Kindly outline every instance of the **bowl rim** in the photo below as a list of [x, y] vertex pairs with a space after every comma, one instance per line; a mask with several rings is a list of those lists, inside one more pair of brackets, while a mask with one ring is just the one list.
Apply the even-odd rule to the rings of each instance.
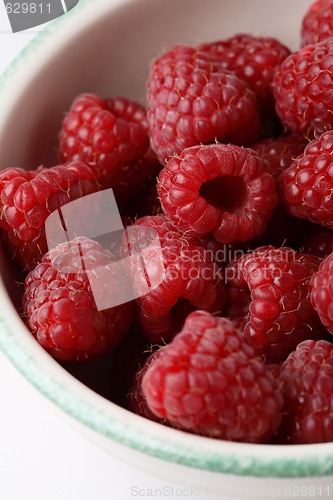
[[[222, 441], [193, 435], [152, 422], [112, 403], [85, 386], [69, 373], [50, 357], [31, 335], [25, 335], [27, 329], [15, 308], [0, 276], [0, 349], [27, 381], [49, 400], [68, 415], [98, 434], [138, 451], [166, 461], [213, 472], [226, 473], [242, 476], [263, 477], [298, 478], [312, 476], [325, 476], [333, 474], [333, 443], [306, 445], [257, 445]], [[11, 112], [18, 90], [29, 83], [29, 78], [15, 84], [29, 61], [34, 69], [31, 73], [31, 79], [47, 59], [61, 52], [62, 47], [69, 41], [106, 15], [128, 3], [137, 2], [141, 0], [98, 0], [100, 9], [96, 9], [97, 0], [81, 0], [78, 4], [65, 15], [60, 17], [49, 24], [29, 42], [10, 64], [0, 78], [0, 104], [3, 110], [0, 125], [0, 130]], [[61, 43], [52, 44], [52, 33], [61, 34]]]

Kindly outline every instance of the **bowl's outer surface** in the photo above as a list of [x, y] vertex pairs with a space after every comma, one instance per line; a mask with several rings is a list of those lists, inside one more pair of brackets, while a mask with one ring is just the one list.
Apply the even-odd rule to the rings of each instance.
[[[21, 54], [7, 70], [0, 83], [0, 164], [2, 169], [11, 166], [33, 168], [40, 164], [51, 165], [55, 163], [56, 136], [63, 116], [73, 97], [81, 92], [96, 92], [104, 96], [121, 95], [144, 102], [147, 73], [151, 59], [176, 43], [196, 43], [220, 38], [241, 32], [275, 36], [295, 50], [298, 46], [301, 18], [312, 0], [246, 0], [113, 0], [81, 0], [78, 6], [45, 29]], [[92, 433], [101, 445], [149, 470], [162, 470], [165, 476], [191, 484], [221, 485], [221, 479], [228, 495], [267, 497], [274, 496], [273, 487], [281, 486], [280, 497], [291, 496], [285, 487], [307, 484], [309, 496], [323, 497], [326, 492], [312, 494], [311, 485], [318, 487], [331, 486], [333, 469], [333, 443], [307, 446], [262, 446], [223, 442], [190, 435], [158, 425], [136, 416], [99, 396], [81, 384], [50, 358], [28, 333], [15, 308], [12, 287], [14, 268], [2, 255], [0, 293], [1, 306], [0, 325], [0, 348], [31, 383], [43, 394], [77, 422], [88, 433]], [[265, 488], [264, 494], [253, 494], [256, 488]]]

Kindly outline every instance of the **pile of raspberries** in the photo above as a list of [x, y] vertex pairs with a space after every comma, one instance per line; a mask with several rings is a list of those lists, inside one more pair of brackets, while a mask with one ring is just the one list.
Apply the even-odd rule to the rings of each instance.
[[[103, 388], [112, 386], [111, 399], [145, 418], [173, 428], [216, 439], [254, 443], [294, 444], [332, 442], [333, 434], [333, 0], [317, 0], [302, 20], [300, 49], [293, 53], [276, 38], [243, 34], [196, 46], [176, 45], [151, 62], [147, 82], [146, 106], [124, 97], [103, 97], [89, 93], [77, 95], [66, 114], [57, 138], [58, 166], [41, 166], [31, 172], [17, 167], [0, 171], [0, 221], [2, 244], [23, 274], [22, 318], [37, 341], [61, 364], [94, 387], [93, 378]], [[45, 223], [50, 214], [76, 199], [111, 188], [114, 192], [124, 225], [132, 230], [124, 233], [117, 248], [82, 234], [48, 251]], [[130, 248], [132, 256], [146, 250], [145, 269], [133, 264], [129, 275], [137, 289], [163, 265], [163, 278], [132, 300], [99, 311], [91, 285], [97, 268], [101, 293], [123, 293], [111, 266]], [[147, 246], [148, 232], [154, 232], [159, 242], [159, 253]], [[89, 219], [89, 209], [81, 218]]]

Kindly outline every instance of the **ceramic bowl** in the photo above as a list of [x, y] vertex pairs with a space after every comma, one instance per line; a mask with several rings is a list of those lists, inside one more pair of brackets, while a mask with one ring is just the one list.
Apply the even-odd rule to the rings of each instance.
[[[42, 163], [51, 165], [54, 160], [55, 139], [61, 120], [73, 97], [82, 92], [94, 92], [106, 96], [122, 95], [144, 102], [147, 74], [150, 61], [164, 49], [178, 43], [198, 43], [246, 32], [277, 37], [294, 50], [298, 48], [301, 19], [311, 0], [187, 0], [81, 0], [77, 7], [51, 24], [28, 45], [3, 75], [0, 86], [0, 168], [12, 166], [32, 168]], [[0, 292], [0, 348], [29, 382], [66, 415], [74, 426], [87, 434], [111, 453], [167, 479], [180, 482], [186, 487], [200, 486], [203, 492], [217, 492], [225, 498], [287, 498], [293, 497], [332, 498], [333, 443], [293, 446], [255, 445], [225, 442], [192, 435], [165, 427], [137, 416], [109, 401], [87, 387], [66, 371], [43, 350], [28, 332], [15, 307], [13, 284], [15, 272], [13, 265], [2, 256]]]

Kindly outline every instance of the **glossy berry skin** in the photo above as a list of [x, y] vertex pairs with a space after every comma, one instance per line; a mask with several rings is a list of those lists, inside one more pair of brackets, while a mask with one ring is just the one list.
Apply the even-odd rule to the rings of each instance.
[[331, 112], [333, 105], [333, 96], [331, 90], [333, 83], [333, 37], [313, 45], [308, 45], [287, 57], [277, 69], [274, 75], [273, 86], [274, 95], [276, 100], [276, 110], [285, 127], [295, 133], [300, 133], [307, 139], [317, 138], [324, 132], [333, 129], [333, 116]]
[[136, 231], [130, 232], [127, 242], [128, 247], [134, 255], [147, 248], [147, 229], [153, 229], [158, 236], [160, 248], [157, 254], [153, 244], [146, 257], [146, 268], [144, 274], [138, 266], [131, 266], [133, 284], [134, 282], [139, 289], [141, 281], [145, 281], [146, 275], [153, 275], [157, 268], [163, 266], [162, 280], [147, 293], [136, 300], [143, 335], [151, 342], [161, 344], [168, 342], [179, 332], [188, 313], [198, 308], [216, 313], [220, 311], [225, 299], [225, 288], [221, 274], [217, 265], [206, 257], [204, 248], [195, 239], [184, 234], [163, 215], [142, 217], [133, 226]]
[[273, 380], [266, 370], [264, 362], [255, 356], [253, 349], [245, 343], [241, 332], [235, 328], [231, 322], [224, 318], [211, 316], [208, 312], [196, 311], [188, 316], [182, 330], [147, 369], [142, 380], [142, 388], [148, 407], [158, 418], [164, 418], [174, 426], [193, 433], [218, 439], [258, 443], [267, 441], [278, 428], [281, 417], [282, 397]]
[[82, 162], [74, 161], [65, 166], [61, 165], [48, 168], [43, 168], [30, 172], [17, 168], [9, 168], [0, 172], [0, 226], [4, 233], [5, 240], [9, 245], [12, 254], [25, 270], [31, 270], [41, 261], [42, 257], [47, 250], [47, 245], [44, 226], [47, 218], [51, 213], [67, 203], [86, 195], [99, 191], [100, 187], [91, 168]]
[[303, 47], [309, 44], [314, 44], [325, 40], [333, 35], [333, 0], [318, 0], [312, 4], [303, 18], [301, 30], [301, 45]]
[[290, 214], [296, 217], [306, 219], [331, 229], [333, 228], [333, 195], [332, 191], [333, 175], [333, 131], [329, 131], [321, 135], [319, 139], [313, 141], [307, 145], [302, 155], [295, 159], [288, 169], [283, 172], [279, 179], [280, 189], [280, 198]]
[[271, 107], [274, 101], [273, 97], [272, 84], [274, 71], [278, 65], [282, 63], [285, 58], [290, 55], [290, 50], [276, 39], [269, 37], [254, 36], [250, 34], [241, 33], [230, 38], [200, 45], [199, 49], [207, 53], [217, 60], [223, 69], [234, 72], [238, 77], [246, 82], [256, 95], [262, 107], [269, 105]]
[[92, 166], [96, 176], [103, 188], [113, 188], [116, 194], [121, 201], [130, 195], [152, 171], [156, 163], [156, 159], [149, 152], [148, 126], [145, 108], [136, 102], [121, 97], [103, 99], [94, 94], [80, 94], [74, 100], [63, 121], [59, 141], [59, 157], [62, 162], [77, 160], [84, 161]]
[[323, 324], [328, 330], [329, 332], [333, 334], [333, 253], [330, 253], [321, 263], [317, 272], [314, 274], [310, 283], [311, 303], [316, 310]]
[[318, 268], [320, 260], [312, 255], [297, 254], [293, 249], [287, 247], [277, 248], [268, 246], [258, 248], [252, 252], [241, 257], [227, 266], [225, 273], [228, 282], [227, 293], [237, 297], [237, 292], [241, 296], [246, 308], [246, 291], [250, 291], [250, 302], [244, 318], [244, 333], [247, 340], [258, 354], [263, 354], [269, 363], [278, 363], [284, 360], [295, 347], [303, 340], [323, 338], [324, 333], [320, 320], [310, 301], [309, 283], [313, 274]]
[[158, 180], [158, 191], [164, 213], [180, 228], [196, 237], [204, 237], [212, 234], [220, 243], [245, 242], [263, 233], [277, 203], [277, 194], [275, 188], [275, 182], [271, 174], [265, 172], [263, 163], [259, 156], [252, 150], [232, 145], [214, 144], [205, 146], [195, 146], [184, 150], [180, 155], [169, 160], [165, 167], [160, 172]]
[[[85, 269], [101, 266], [105, 266], [104, 272], [106, 280], [108, 276], [107, 266], [110, 261], [110, 252], [102, 248], [97, 242], [80, 237], [71, 242], [62, 244], [44, 255], [41, 263], [32, 271], [27, 276], [24, 284], [25, 290], [23, 301], [25, 319], [28, 327], [41, 346], [47, 350], [55, 359], [66, 361], [72, 360], [83, 361], [102, 355], [114, 349], [127, 332], [131, 324], [133, 316], [132, 304], [125, 304], [99, 311], [97, 310], [92, 288]], [[82, 253], [84, 257], [84, 269], [81, 261]]]
[[203, 143], [228, 142], [244, 145], [253, 143], [258, 136], [260, 124], [257, 99], [246, 83], [231, 73], [223, 70], [219, 65], [214, 63], [209, 55], [195, 48], [182, 45], [178, 45], [155, 60], [150, 69], [147, 94], [148, 108], [147, 114], [150, 127], [151, 145], [162, 165], [171, 157], [178, 154], [185, 148]]
[[314, 341], [308, 340], [299, 344], [296, 349], [281, 366], [280, 373], [280, 380], [285, 400], [284, 417], [280, 433], [282, 442], [289, 444], [304, 444], [332, 442], [333, 440], [333, 345], [325, 340]]
[[276, 138], [267, 138], [262, 140], [251, 146], [251, 149], [257, 152], [263, 161], [266, 171], [272, 174], [276, 181], [282, 172], [291, 165], [295, 158], [296, 158], [303, 152], [307, 142], [302, 137], [291, 134], [287, 134]]

